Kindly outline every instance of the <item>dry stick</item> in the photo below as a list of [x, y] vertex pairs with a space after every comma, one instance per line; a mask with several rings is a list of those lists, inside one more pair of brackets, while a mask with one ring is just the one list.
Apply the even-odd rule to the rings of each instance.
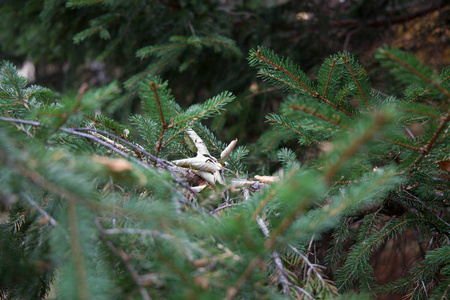
[[80, 234], [78, 226], [77, 214], [76, 209], [76, 201], [73, 199], [68, 199], [67, 204], [67, 211], [69, 227], [69, 234], [72, 254], [74, 263], [76, 280], [77, 283], [78, 295], [77, 299], [84, 300], [90, 299], [89, 287], [87, 279], [88, 279], [83, 257], [81, 244], [80, 239]]
[[[164, 117], [160, 101], [159, 96], [157, 92], [157, 88], [158, 88], [152, 80], [151, 83], [150, 83], [152, 87], [151, 89], [154, 93], [157, 104], [161, 122], [161, 131], [158, 143], [157, 144], [156, 150], [155, 153], [155, 157], [158, 157], [162, 144], [162, 142], [165, 130], [167, 125], [164, 120]], [[154, 163], [154, 166], [156, 166], [156, 160]]]
[[[307, 91], [311, 96], [319, 99], [329, 105], [340, 111], [353, 118], [354, 118], [354, 115], [345, 110], [331, 102], [324, 96], [322, 96], [318, 93], [315, 91], [311, 89], [304, 83], [300, 81], [298, 77], [296, 77], [291, 73], [283, 67], [278, 65], [274, 63], [270, 60], [266, 58], [261, 55], [260, 50], [258, 50], [256, 55], [259, 59], [268, 64], [272, 66], [274, 69], [279, 70], [284, 73], [297, 83]], [[285, 82], [283, 82], [289, 85], [291, 85], [289, 83]], [[292, 86], [296, 89], [298, 87]], [[268, 74], [264, 74], [269, 76], [271, 76]], [[263, 74], [265, 73], [260, 73]]]
[[139, 288], [139, 291], [143, 299], [147, 300], [151, 299], [138, 273], [131, 264], [129, 260], [129, 256], [120, 248], [116, 248], [110, 240], [106, 240], [105, 236], [108, 234], [104, 228], [101, 225], [97, 219], [95, 223], [107, 246], [113, 253], [121, 259], [131, 276], [133, 280]]

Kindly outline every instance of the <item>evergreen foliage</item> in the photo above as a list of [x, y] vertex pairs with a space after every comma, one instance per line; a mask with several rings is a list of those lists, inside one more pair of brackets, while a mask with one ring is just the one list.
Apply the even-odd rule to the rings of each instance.
[[[276, 154], [282, 169], [279, 176], [249, 178], [245, 164], [248, 149], [223, 142], [201, 121], [220, 115], [235, 98], [230, 92], [222, 92], [206, 101], [182, 108], [171, 93], [169, 82], [151, 75], [142, 76], [136, 92], [142, 102], [143, 112], [130, 117], [131, 125], [127, 126], [100, 114], [99, 110], [115, 101], [113, 95], [120, 91], [116, 82], [99, 89], [80, 88], [77, 95], [60, 97], [41, 87], [29, 86], [10, 63], [2, 63], [0, 70], [0, 210], [8, 218], [0, 224], [0, 296], [7, 299], [55, 297], [85, 299], [144, 299], [277, 298], [286, 297], [309, 299], [351, 298], [355, 292], [360, 299], [395, 291], [417, 298], [445, 298], [448, 293], [449, 244], [448, 199], [449, 99], [448, 68], [437, 76], [414, 58], [396, 49], [385, 47], [378, 51], [378, 57], [404, 83], [415, 83], [414, 87], [405, 89], [405, 95], [384, 97], [373, 91], [366, 71], [353, 56], [345, 52], [331, 56], [320, 67], [317, 80], [311, 80], [298, 65], [265, 47], [250, 51], [249, 60], [262, 79], [281, 88], [288, 94], [278, 113], [265, 117], [274, 129], [263, 136], [276, 138], [278, 142], [265, 144], [266, 148]], [[382, 285], [374, 275], [373, 258], [401, 236], [418, 231], [420, 252], [405, 278]], [[214, 47], [212, 41], [180, 38], [171, 40], [167, 47]], [[298, 162], [299, 146], [320, 149], [313, 162]], [[99, 26], [110, 19], [101, 18], [78, 39], [97, 33], [105, 39], [109, 35]], [[154, 55], [164, 60], [161, 49], [146, 47], [138, 53], [143, 56]], [[92, 1], [69, 1], [66, 5], [95, 5]], [[415, 90], [421, 95], [408, 105]], [[214, 40], [223, 46], [227, 39]]]

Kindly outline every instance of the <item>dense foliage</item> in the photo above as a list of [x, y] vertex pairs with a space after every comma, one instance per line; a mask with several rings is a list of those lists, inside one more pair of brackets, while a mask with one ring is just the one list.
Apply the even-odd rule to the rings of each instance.
[[[95, 85], [72, 81], [80, 89], [64, 93], [29, 83], [8, 60], [0, 64], [0, 299], [194, 299], [239, 298], [360, 299], [398, 295], [413, 299], [445, 299], [449, 293], [449, 132], [450, 69], [446, 66], [437, 72], [413, 55], [387, 45], [376, 50], [376, 75], [388, 79], [385, 90], [374, 89], [369, 74], [374, 71], [362, 66], [355, 56], [345, 51], [329, 56], [312, 71], [299, 57], [309, 52], [296, 51], [287, 59], [272, 42], [283, 40], [278, 34], [261, 43], [270, 45], [248, 47], [234, 26], [247, 24], [237, 11], [247, 9], [273, 26], [276, 15], [295, 4], [286, 1], [222, 1], [220, 6], [214, 1], [44, 1], [25, 1], [22, 12], [39, 35], [15, 34], [21, 25], [0, 34], [0, 39], [20, 54], [25, 43], [36, 41], [32, 56], [49, 56], [45, 43], [53, 45], [55, 58], [71, 63], [68, 73], [76, 78], [75, 60], [101, 58], [109, 69], [121, 64], [121, 75], [114, 80]], [[264, 115], [252, 105], [254, 97], [274, 91], [275, 110]], [[191, 101], [186, 98], [209, 78], [206, 100]], [[11, 1], [1, 8], [8, 20], [21, 1]], [[370, 15], [367, 5], [356, 5], [350, 13], [360, 17]], [[269, 125], [268, 130], [242, 126], [254, 118]], [[259, 41], [265, 31], [256, 30], [246, 38]], [[259, 132], [253, 144], [248, 143], [249, 132]], [[236, 96], [244, 86], [252, 82], [251, 90]], [[73, 20], [73, 27], [62, 26], [67, 18]], [[315, 6], [306, 1], [305, 7], [316, 13]], [[247, 69], [243, 55], [250, 47]], [[367, 24], [376, 25], [375, 11]], [[134, 110], [124, 105], [133, 101], [138, 106]], [[192, 69], [188, 79], [181, 75]], [[209, 72], [201, 73], [209, 63]]]

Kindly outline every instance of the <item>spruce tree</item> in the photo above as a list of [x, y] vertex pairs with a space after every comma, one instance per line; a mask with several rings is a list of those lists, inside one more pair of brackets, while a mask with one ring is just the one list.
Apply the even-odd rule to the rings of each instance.
[[[281, 164], [280, 174], [249, 174], [245, 162], [249, 151], [237, 141], [222, 141], [202, 121], [221, 114], [235, 98], [226, 91], [201, 103], [183, 109], [172, 95], [169, 82], [152, 75], [143, 76], [136, 91], [143, 104], [143, 112], [130, 117], [129, 126], [98, 113], [99, 109], [121, 91], [116, 82], [97, 89], [82, 86], [76, 95], [61, 97], [42, 87], [29, 86], [10, 63], [3, 62], [0, 69], [0, 171], [1, 211], [7, 218], [0, 226], [0, 296], [6, 299], [43, 299], [50, 294], [59, 298], [94, 299], [131, 299], [273, 298], [288, 297], [305, 299], [360, 298], [397, 291], [414, 298], [445, 298], [448, 293], [448, 232], [448, 190], [449, 68], [437, 75], [413, 56], [389, 47], [380, 48], [376, 56], [402, 83], [412, 84], [401, 97], [383, 96], [372, 90], [367, 72], [351, 54], [344, 52], [331, 56], [320, 67], [316, 80], [311, 80], [297, 64], [261, 46], [249, 53], [249, 61], [262, 79], [285, 91], [286, 97], [278, 112], [265, 117], [274, 126], [260, 140]], [[377, 283], [371, 261], [383, 246], [409, 231], [417, 230], [422, 252], [405, 277], [385, 285]], [[300, 147], [314, 147], [319, 152], [311, 162], [298, 161]]]

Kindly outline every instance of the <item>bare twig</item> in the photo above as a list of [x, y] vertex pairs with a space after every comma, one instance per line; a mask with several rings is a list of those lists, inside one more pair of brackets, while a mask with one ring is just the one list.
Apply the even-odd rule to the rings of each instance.
[[43, 209], [33, 200], [27, 195], [24, 193], [22, 193], [23, 196], [27, 201], [30, 204], [35, 208], [36, 208], [39, 213], [46, 219], [49, 221], [50, 225], [55, 226], [57, 225], [57, 221], [52, 217]]
[[[162, 144], [162, 142], [167, 124], [166, 124], [164, 120], [164, 116], [161, 105], [159, 97], [157, 90], [158, 87], [156, 85], [152, 80], [151, 82], [151, 90], [153, 91], [157, 105], [160, 117], [161, 123], [161, 131], [158, 143], [157, 144], [155, 153], [155, 157], [158, 157]], [[153, 165], [156, 166], [156, 160]]]

